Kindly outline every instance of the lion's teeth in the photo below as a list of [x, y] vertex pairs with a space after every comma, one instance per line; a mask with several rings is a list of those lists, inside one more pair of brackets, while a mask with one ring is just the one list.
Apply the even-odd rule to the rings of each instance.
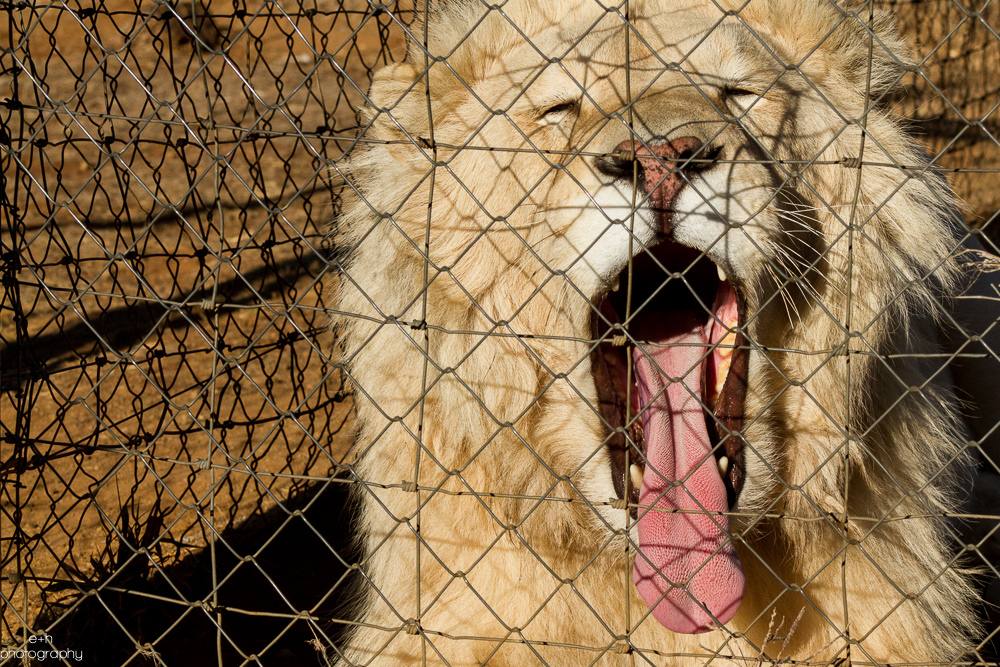
[[738, 319], [734, 318], [724, 324], [728, 331], [724, 337], [719, 341], [717, 349], [719, 354], [724, 360], [729, 358], [733, 353], [736, 340], [736, 334], [738, 326]]
[[643, 472], [637, 464], [632, 464], [629, 469], [631, 481], [634, 488], [641, 489], [642, 485], [643, 477]]
[[723, 456], [718, 459], [718, 466], [721, 477], [725, 477], [728, 471], [729, 464], [729, 460], [727, 456]]
[[615, 281], [612, 286], [612, 291], [615, 292], [619, 291], [620, 287], [620, 276], [616, 277]]
[[721, 267], [717, 265], [717, 269], [718, 277], [721, 282], [725, 282], [727, 281], [727, 277], [725, 273]]
[[733, 354], [736, 338], [736, 333], [734, 330], [730, 330], [719, 342], [718, 353], [723, 359], [728, 359]]
[[717, 380], [714, 389], [714, 394], [721, 396], [727, 378], [731, 367], [731, 359], [724, 357], [718, 367]]

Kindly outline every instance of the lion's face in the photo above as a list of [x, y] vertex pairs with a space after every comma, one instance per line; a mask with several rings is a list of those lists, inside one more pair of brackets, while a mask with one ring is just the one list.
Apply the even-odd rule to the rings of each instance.
[[[431, 24], [430, 65], [425, 79], [421, 51], [377, 76], [372, 92], [378, 131], [400, 168], [399, 185], [365, 192], [371, 206], [391, 213], [404, 255], [427, 242], [432, 263], [448, 275], [429, 287], [446, 328], [505, 327], [534, 339], [527, 346], [541, 382], [522, 397], [535, 425], [522, 434], [552, 466], [573, 474], [575, 491], [597, 503], [613, 497], [630, 503], [629, 515], [605, 503], [594, 510], [595, 525], [612, 532], [628, 525], [638, 546], [634, 575], [638, 589], [664, 626], [694, 633], [735, 614], [745, 582], [725, 511], [771, 508], [779, 482], [798, 479], [783, 462], [794, 455], [818, 469], [825, 453], [776, 451], [778, 441], [793, 429], [821, 440], [836, 431], [837, 405], [820, 415], [805, 386], [826, 358], [782, 358], [782, 344], [819, 349], [837, 344], [849, 319], [878, 345], [875, 315], [885, 303], [864, 293], [848, 298], [855, 259], [869, 275], [882, 260], [855, 247], [851, 226], [865, 210], [865, 237], [908, 257], [935, 256], [939, 248], [908, 248], [872, 211], [873, 193], [931, 198], [895, 171], [868, 170], [865, 191], [853, 198], [857, 177], [842, 162], [859, 154], [863, 125], [868, 133], [866, 159], [891, 162], [916, 153], [886, 114], [865, 104], [892, 83], [895, 42], [880, 21], [874, 38], [860, 21], [830, 3], [754, 2], [729, 15], [713, 3], [631, 3], [629, 20], [592, 2], [514, 5], [485, 16], [479, 3]], [[483, 405], [528, 420], [521, 404], [495, 407], [487, 399]], [[519, 353], [507, 346], [484, 367], [484, 388], [499, 355]], [[688, 581], [687, 592], [672, 588], [667, 580]], [[875, 73], [865, 67], [871, 40]], [[480, 342], [461, 362], [483, 352]], [[824, 373], [842, 372], [832, 361]]]

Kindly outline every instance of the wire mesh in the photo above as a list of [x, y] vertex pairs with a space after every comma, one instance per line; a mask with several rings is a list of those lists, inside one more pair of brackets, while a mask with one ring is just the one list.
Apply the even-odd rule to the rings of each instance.
[[[552, 171], [577, 160], [620, 161], [631, 184], [629, 256], [643, 254], [635, 214], [659, 195], [640, 186], [639, 171], [673, 175], [742, 159], [694, 152], [680, 168], [660, 153], [633, 114], [632, 53], [650, 48], [629, 0], [608, 4], [600, 20], [616, 22], [625, 45], [623, 107], [605, 114], [635, 131], [630, 154], [596, 143], [556, 149], [453, 142], [434, 131], [487, 108], [498, 119], [510, 110], [497, 100], [475, 99], [475, 84], [433, 91], [429, 74], [389, 100], [371, 100], [372, 77], [406, 60], [457, 72], [461, 44], [478, 39], [472, 29], [438, 53], [428, 44], [474, 15], [520, 30], [516, 4], [471, 1], [431, 6], [351, 0], [336, 3], [106, 0], [100, 3], [4, 2], [1, 110], [3, 298], [0, 300], [0, 664], [997, 664], [1000, 623], [1000, 461], [990, 458], [1000, 401], [989, 393], [966, 451], [930, 460], [925, 487], [893, 478], [893, 457], [869, 451], [866, 438], [881, 427], [877, 415], [858, 432], [842, 405], [818, 404], [831, 423], [848, 424], [842, 450], [847, 468], [867, 454], [892, 483], [880, 488], [900, 497], [897, 508], [881, 517], [848, 512], [848, 502], [806, 494], [809, 511], [797, 516], [777, 500], [741, 513], [740, 505], [714, 513], [703, 506], [687, 511], [710, 518], [724, 515], [742, 530], [737, 537], [748, 576], [779, 582], [775, 599], [754, 600], [757, 613], [702, 640], [655, 639], [660, 629], [631, 585], [631, 564], [610, 582], [587, 581], [602, 558], [643, 559], [625, 536], [651, 509], [630, 496], [595, 497], [582, 480], [617, 437], [631, 445], [641, 436], [608, 422], [595, 395], [573, 379], [612, 343], [627, 354], [627, 394], [642, 336], [609, 320], [593, 336], [553, 333], [532, 307], [536, 296], [565, 281], [566, 300], [593, 295], [535, 250], [515, 227], [509, 239], [495, 237], [490, 225], [538, 204], [529, 184], [517, 209], [501, 213], [483, 184], [463, 183], [451, 195], [479, 206], [466, 219], [476, 231], [455, 238], [437, 232], [434, 180], [455, 176], [449, 161], [463, 155], [489, 166], [542, 158]], [[931, 156], [928, 165], [902, 162], [877, 141], [844, 159], [802, 154], [800, 162], [758, 155], [746, 160], [807, 180], [809, 168], [840, 168], [859, 190], [864, 172], [893, 169], [923, 184], [945, 176], [961, 202], [972, 237], [995, 253], [1000, 208], [1000, 9], [950, 0], [831, 4], [843, 21], [871, 26], [874, 9], [889, 13], [915, 49], [897, 85], [872, 108], [892, 108]], [[855, 634], [847, 615], [864, 618], [866, 606], [843, 589], [843, 619], [807, 593], [849, 565], [848, 546], [894, 523], [927, 519], [955, 550], [925, 589], [891, 579], [880, 552], [862, 555], [882, 577], [868, 583], [887, 603], [885, 626], [910, 602], [929, 610], [915, 633], [974, 626], [945, 660], [873, 653], [880, 622]], [[487, 246], [513, 248], [544, 277], [512, 311], [482, 298], [454, 269]], [[385, 194], [364, 190], [358, 158], [376, 149], [420, 152], [432, 194], [417, 221], [404, 219], [387, 185]], [[518, 425], [566, 391], [609, 435], [572, 466], [562, 452], [535, 449], [537, 432]], [[820, 554], [821, 571], [785, 581], [781, 563], [757, 548], [754, 526], [796, 524], [834, 529], [844, 546]], [[504, 376], [522, 382], [504, 402], [494, 387], [464, 379], [485, 349], [536, 364], [540, 377]], [[941, 393], [932, 385], [964, 354], [972, 367], [999, 359], [971, 338], [927, 359], [928, 380], [913, 390], [926, 403], [973, 400]], [[400, 231], [418, 265], [366, 276], [357, 248]], [[974, 499], [943, 516], [934, 485], [965, 464], [964, 456], [978, 460]], [[406, 94], [417, 94], [427, 115], [465, 95], [468, 105], [410, 135], [395, 106]], [[969, 588], [975, 611], [947, 607], [965, 626], [920, 596], [943, 579]], [[870, 241], [862, 230], [886, 202], [827, 202], [849, 232]], [[556, 534], [537, 524], [550, 506], [575, 506], [579, 534]], [[892, 354], [848, 344], [847, 362], [898, 370]], [[365, 232], [348, 235], [338, 227], [347, 207], [365, 206], [374, 215]], [[839, 340], [807, 350], [819, 374], [844, 349]], [[745, 321], [728, 345], [763, 353]], [[559, 571], [552, 549], [579, 552], [578, 573]], [[727, 12], [712, 2], [697, 3], [736, 23], [757, 0]], [[417, 364], [399, 355], [384, 330], [407, 339]], [[582, 345], [580, 355], [552, 363], [559, 341]], [[625, 472], [647, 452], [621, 446]], [[866, 64], [871, 85], [874, 54], [887, 48], [872, 35]], [[464, 308], [468, 327], [441, 316], [441, 309]], [[453, 442], [460, 465], [451, 469], [439, 443]], [[475, 507], [482, 524], [440, 508]], [[810, 479], [821, 479], [833, 457], [817, 457]], [[401, 131], [387, 140], [377, 123], [391, 117]], [[891, 394], [914, 380], [889, 370]], [[467, 539], [468, 551], [460, 556], [440, 545]], [[523, 614], [525, 578], [539, 584]], [[806, 386], [811, 378], [781, 376], [786, 388]], [[922, 306], [947, 321], [946, 302]], [[533, 477], [517, 467], [529, 451]], [[865, 302], [869, 285], [857, 283], [857, 302]], [[770, 346], [770, 356], [804, 352]], [[921, 352], [899, 351], [921, 367]], [[823, 650], [801, 650], [823, 635]], [[660, 58], [662, 71], [685, 71]], [[590, 591], [607, 591], [603, 608]], [[384, 444], [406, 443], [396, 456]]]

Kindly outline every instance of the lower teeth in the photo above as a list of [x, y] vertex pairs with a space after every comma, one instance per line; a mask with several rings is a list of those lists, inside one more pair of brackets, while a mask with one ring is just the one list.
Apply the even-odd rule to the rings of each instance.
[[641, 489], [642, 485], [643, 477], [643, 473], [639, 466], [635, 464], [632, 464], [629, 471], [631, 480], [633, 487], [637, 489]]
[[718, 459], [718, 466], [721, 476], [725, 477], [728, 471], [729, 463], [728, 457], [723, 456]]

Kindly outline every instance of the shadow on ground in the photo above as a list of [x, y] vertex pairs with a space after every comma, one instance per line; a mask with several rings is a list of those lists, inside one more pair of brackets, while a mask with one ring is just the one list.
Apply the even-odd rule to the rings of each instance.
[[[99, 592], [79, 597], [75, 608], [62, 605], [44, 610], [34, 627], [45, 628], [60, 619], [48, 632], [55, 647], [81, 652], [82, 660], [71, 664], [102, 666], [119, 665], [160, 665], [192, 667], [249, 664], [316, 667], [332, 663], [337, 654], [330, 643], [339, 645], [345, 626], [333, 619], [343, 618], [358, 583], [350, 566], [356, 554], [350, 529], [353, 514], [348, 485], [337, 479], [311, 485], [277, 507], [222, 534], [216, 545], [214, 569], [210, 550], [204, 549], [165, 570], [149, 569], [148, 558], [135, 558], [101, 585]], [[199, 605], [200, 601], [212, 602], [213, 572], [217, 573], [217, 607]], [[315, 621], [292, 617], [299, 612], [310, 612]]]

